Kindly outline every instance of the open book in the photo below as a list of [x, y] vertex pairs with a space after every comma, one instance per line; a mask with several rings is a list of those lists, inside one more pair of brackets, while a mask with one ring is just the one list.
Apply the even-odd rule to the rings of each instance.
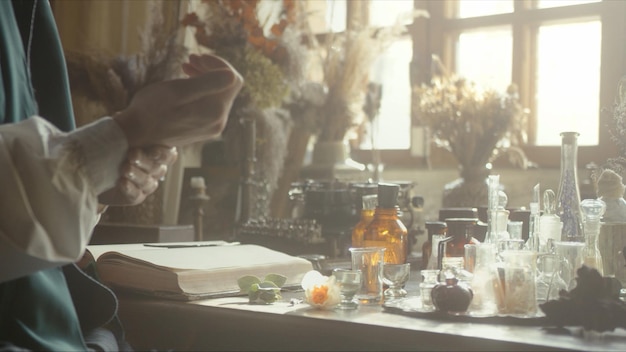
[[238, 278], [245, 275], [253, 275], [262, 279], [268, 274], [278, 274], [286, 276], [287, 280], [284, 287], [292, 287], [299, 286], [305, 273], [312, 270], [312, 264], [308, 260], [256, 245], [244, 245], [219, 241], [137, 244], [92, 245], [87, 248], [96, 261], [97, 270], [102, 282], [113, 287], [129, 289], [167, 298], [187, 300], [234, 295], [239, 293]]

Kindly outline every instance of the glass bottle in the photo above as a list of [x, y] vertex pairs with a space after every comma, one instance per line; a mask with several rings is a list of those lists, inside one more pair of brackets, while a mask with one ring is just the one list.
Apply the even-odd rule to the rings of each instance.
[[508, 197], [504, 191], [499, 190], [497, 193], [498, 195], [498, 202], [496, 211], [494, 212], [495, 216], [495, 223], [496, 225], [494, 230], [496, 237], [496, 242], [502, 240], [506, 240], [510, 239], [510, 235], [508, 231], [508, 226], [507, 226], [509, 219], [510, 211], [506, 209], [508, 201]]
[[431, 293], [432, 297], [432, 302], [437, 311], [453, 313], [461, 313], [467, 311], [468, 308], [473, 297], [473, 290], [466, 285], [460, 282], [457, 278], [452, 276], [453, 277], [446, 277], [444, 283], [440, 283], [434, 286]]
[[465, 244], [476, 244], [480, 242], [473, 237], [473, 232], [479, 220], [474, 218], [450, 218], [446, 220], [448, 228], [447, 235], [452, 238], [445, 244], [445, 251], [443, 256], [448, 257], [459, 257], [464, 258], [465, 254]]
[[419, 286], [422, 305], [422, 308], [427, 311], [434, 310], [434, 306], [432, 302], [432, 290], [435, 286], [439, 284], [439, 270], [425, 269], [427, 270], [421, 270], [420, 272], [422, 279]]
[[580, 194], [577, 173], [577, 140], [580, 133], [574, 132], [562, 132], [560, 179], [557, 195], [557, 214], [560, 218], [563, 224], [561, 236], [561, 241], [580, 242], [584, 242], [584, 238], [582, 214], [580, 206]]
[[385, 183], [381, 183], [378, 187], [378, 204], [374, 214], [374, 218], [366, 228], [364, 235], [364, 247], [382, 247], [386, 248], [384, 256], [384, 263], [399, 264], [406, 263], [408, 252], [408, 235], [406, 227], [399, 219], [397, 202], [399, 186], [395, 184]]
[[499, 201], [499, 175], [488, 175], [488, 204], [487, 211], [488, 223], [488, 227], [484, 242], [497, 244], [497, 213]]
[[544, 204], [543, 213], [540, 217], [540, 238], [541, 248], [546, 252], [553, 252], [553, 246], [555, 241], [561, 241], [562, 223], [559, 217], [556, 213], [556, 196], [553, 190], [547, 189], [543, 195], [543, 202]]
[[377, 197], [376, 193], [371, 195], [366, 195], [362, 196], [362, 207], [359, 221], [353, 229], [352, 234], [352, 247], [363, 247], [364, 233], [367, 226], [372, 221], [374, 217], [374, 213], [377, 205]]
[[596, 269], [603, 276], [603, 264], [601, 254], [598, 245], [598, 237], [600, 230], [600, 221], [606, 209], [606, 205], [605, 202], [599, 199], [586, 199], [581, 202], [581, 207], [585, 217], [584, 227], [585, 237], [585, 246], [583, 249], [583, 263], [588, 266]]
[[[425, 224], [427, 231], [428, 238], [424, 243], [422, 247], [422, 269], [437, 269], [437, 261], [436, 261], [438, 240], [439, 240], [445, 237], [447, 230], [447, 224], [442, 221], [433, 221], [427, 222]], [[434, 242], [437, 241], [437, 244]]]
[[470, 309], [473, 315], [480, 316], [489, 316], [497, 314], [499, 303], [502, 302], [503, 290], [498, 273], [496, 265], [496, 245], [489, 243], [476, 244], [476, 262], [470, 285], [473, 291], [474, 295], [470, 305]]

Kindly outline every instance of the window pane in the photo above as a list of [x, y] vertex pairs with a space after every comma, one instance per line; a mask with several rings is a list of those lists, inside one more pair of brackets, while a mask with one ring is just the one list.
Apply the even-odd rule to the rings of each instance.
[[541, 26], [538, 33], [537, 82], [537, 145], [557, 145], [561, 143], [559, 133], [563, 131], [576, 131], [580, 133], [578, 141], [580, 145], [594, 145], [598, 144], [599, 118], [599, 100], [601, 29], [600, 21], [557, 25]]
[[511, 13], [514, 9], [513, 0], [459, 0], [458, 4], [459, 18], [463, 18], [483, 16], [507, 13]]
[[[369, 12], [370, 17], [369, 22], [371, 26], [378, 27], [391, 26], [395, 25], [399, 15], [409, 13], [413, 10], [413, 0], [371, 0]], [[411, 24], [411, 20], [407, 23], [402, 24]]]
[[566, 6], [588, 3], [600, 2], [602, 0], [539, 0], [537, 6], [539, 8], [546, 8]]
[[509, 27], [496, 27], [464, 32], [460, 35], [457, 47], [456, 73], [461, 76], [469, 80], [477, 83], [484, 88], [491, 88], [499, 91], [504, 92], [511, 83], [512, 61], [512, 35]]
[[[412, 43], [410, 38], [395, 41], [381, 56], [372, 67], [370, 80], [382, 84], [382, 97], [380, 113], [374, 124], [377, 148], [382, 149], [408, 149], [410, 145], [410, 100], [411, 94], [409, 76], [409, 66], [412, 55]], [[371, 149], [370, 135], [364, 138], [361, 148]]]
[[346, 0], [308, 0], [306, 4], [309, 15], [308, 20], [314, 33], [339, 32], [345, 31], [346, 27], [347, 5]]

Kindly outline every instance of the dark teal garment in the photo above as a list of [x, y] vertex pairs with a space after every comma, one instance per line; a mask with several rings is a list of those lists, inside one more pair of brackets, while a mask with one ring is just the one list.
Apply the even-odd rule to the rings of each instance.
[[[0, 284], [0, 349], [7, 346], [27, 348], [32, 350], [77, 351], [88, 350], [84, 337], [96, 328], [112, 320], [118, 306], [113, 293], [85, 275], [72, 265], [40, 271], [28, 276]], [[35, 114], [42, 116], [62, 130], [69, 131], [75, 127], [67, 74], [63, 53], [50, 5], [47, 0], [8, 1], [0, 0], [0, 104], [0, 123], [12, 123], [21, 121]], [[31, 73], [28, 70], [28, 53], [29, 49]]]
[[[0, 122], [8, 123], [21, 121], [35, 114], [42, 116], [51, 122], [61, 130], [68, 131], [75, 128], [67, 71], [62, 48], [50, 6], [47, 0], [36, 1], [32, 0], [15, 0], [11, 1], [1, 0], [0, 5], [0, 72], [3, 88], [0, 92]], [[31, 72], [30, 79], [27, 64], [29, 47]], [[35, 20], [31, 22], [33, 6], [35, 6]]]

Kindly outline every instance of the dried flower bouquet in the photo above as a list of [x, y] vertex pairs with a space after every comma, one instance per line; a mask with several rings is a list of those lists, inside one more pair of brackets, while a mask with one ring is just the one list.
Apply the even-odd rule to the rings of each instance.
[[498, 148], [510, 143], [514, 130], [525, 115], [519, 101], [516, 87], [512, 84], [504, 95], [492, 89], [484, 90], [474, 83], [458, 76], [449, 74], [433, 77], [431, 84], [415, 88], [419, 100], [413, 102], [417, 105], [418, 117], [423, 124], [429, 127], [435, 143], [451, 152], [462, 168], [483, 167], [497, 155]]

